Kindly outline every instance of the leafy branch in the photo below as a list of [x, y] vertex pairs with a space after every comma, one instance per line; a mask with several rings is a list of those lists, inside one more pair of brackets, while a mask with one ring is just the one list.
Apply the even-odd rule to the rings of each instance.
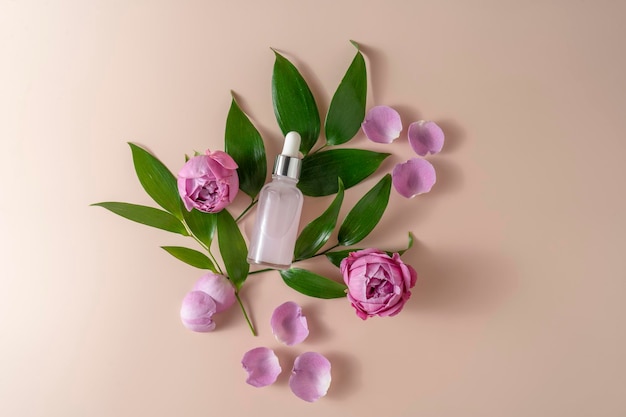
[[[304, 195], [310, 197], [336, 195], [323, 213], [303, 228], [295, 244], [294, 263], [324, 255], [337, 267], [352, 249], [336, 249], [352, 246], [363, 240], [378, 224], [388, 204], [392, 177], [387, 173], [353, 206], [339, 226], [336, 244], [324, 249], [336, 229], [346, 190], [360, 183], [375, 173], [389, 154], [360, 149], [333, 147], [347, 143], [358, 133], [365, 115], [367, 88], [367, 73], [364, 59], [356, 43], [352, 42], [357, 51], [331, 100], [323, 125], [325, 140], [316, 150], [311, 151], [319, 140], [322, 124], [316, 101], [304, 78], [293, 64], [274, 49], [275, 59], [272, 76], [272, 100], [277, 123], [283, 134], [292, 131], [298, 132], [302, 138], [300, 150], [304, 156], [301, 175], [298, 186]], [[121, 202], [104, 202], [95, 204], [129, 220], [194, 239], [206, 253], [194, 249], [177, 246], [161, 246], [172, 256], [194, 267], [226, 275], [235, 288], [236, 299], [253, 334], [257, 335], [239, 295], [240, 291], [248, 276], [271, 270], [270, 268], [250, 272], [246, 242], [237, 223], [253, 209], [267, 177], [267, 159], [263, 137], [240, 107], [233, 95], [226, 122], [224, 149], [236, 163], [239, 189], [250, 198], [250, 203], [236, 218], [227, 210], [211, 213], [185, 209], [178, 191], [176, 178], [166, 166], [149, 152], [136, 144], [129, 143], [136, 174], [143, 188], [160, 208], [156, 208]], [[345, 296], [346, 285], [298, 267], [280, 271], [283, 281], [292, 288], [306, 295], [321, 298], [336, 298]], [[221, 268], [211, 249], [215, 236], [224, 268]], [[413, 243], [413, 236], [409, 234], [409, 249]]]

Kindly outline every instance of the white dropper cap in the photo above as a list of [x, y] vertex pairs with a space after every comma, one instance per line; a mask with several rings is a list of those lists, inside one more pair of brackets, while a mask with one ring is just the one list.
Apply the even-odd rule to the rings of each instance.
[[276, 158], [273, 173], [275, 175], [286, 176], [296, 180], [300, 179], [299, 178], [301, 167], [301, 160], [299, 154], [299, 149], [301, 141], [301, 136], [296, 131], [291, 131], [285, 136], [285, 140], [282, 152]]
[[299, 158], [299, 149], [301, 141], [301, 136], [296, 131], [292, 131], [287, 133], [284, 144], [283, 149], [281, 154], [287, 156], [295, 158]]

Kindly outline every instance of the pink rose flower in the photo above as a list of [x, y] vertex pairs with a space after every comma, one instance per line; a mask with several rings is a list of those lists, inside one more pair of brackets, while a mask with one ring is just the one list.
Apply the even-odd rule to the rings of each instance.
[[390, 256], [383, 252], [376, 249], [366, 249], [350, 253], [341, 263], [340, 267], [344, 281], [348, 287], [348, 292], [347, 296], [359, 317], [364, 320], [375, 315], [382, 316], [393, 316], [399, 313], [411, 294], [410, 289], [416, 284], [417, 274], [411, 266], [404, 264], [397, 253]]
[[204, 212], [215, 213], [221, 211], [233, 201], [239, 190], [239, 180], [236, 170], [238, 166], [230, 155], [222, 151], [212, 151], [207, 150], [205, 155], [200, 155], [189, 159], [178, 174], [177, 182], [179, 193], [187, 210], [190, 211], [194, 208]]

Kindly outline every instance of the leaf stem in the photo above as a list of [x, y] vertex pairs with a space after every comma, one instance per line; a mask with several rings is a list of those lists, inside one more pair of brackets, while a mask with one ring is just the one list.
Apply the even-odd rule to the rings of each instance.
[[267, 268], [263, 269], [254, 271], [248, 273], [248, 275], [251, 275], [265, 272], [275, 270], [274, 268]]
[[338, 243], [333, 246], [314, 256], [316, 256], [323, 255], [340, 246], [340, 244]]
[[211, 249], [207, 249], [208, 253], [209, 256], [213, 263], [216, 267], [219, 273], [219, 274], [224, 275], [224, 274], [219, 264], [214, 256], [210, 250]]
[[247, 322], [250, 329], [253, 335], [253, 336], [257, 336], [257, 333], [253, 325], [250, 320], [245, 308], [239, 296], [238, 290], [237, 292], [236, 290], [235, 295], [235, 296], [240, 307], [243, 313], [244, 317]]
[[312, 155], [330, 146], [328, 143], [325, 143], [325, 144], [321, 146], [321, 147], [316, 150], [309, 153], [309, 155]]
[[205, 244], [195, 235], [184, 220], [182, 220], [182, 222], [185, 228], [189, 234], [202, 248], [206, 250], [211, 260], [217, 269], [219, 274], [224, 275], [222, 270], [219, 264], [214, 256], [211, 251], [210, 247]]
[[236, 223], [238, 223], [248, 212], [258, 201], [258, 199], [252, 199], [251, 203], [247, 206], [244, 210], [235, 220]]
[[297, 259], [294, 260], [294, 262], [304, 261], [305, 260], [314, 258], [320, 256], [324, 255], [334, 249], [340, 246], [340, 245], [338, 242], [337, 244], [323, 251], [311, 256], [307, 258]]

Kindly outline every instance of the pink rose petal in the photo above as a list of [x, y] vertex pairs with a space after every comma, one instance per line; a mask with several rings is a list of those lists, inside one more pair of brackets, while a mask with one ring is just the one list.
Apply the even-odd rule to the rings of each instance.
[[386, 106], [376, 106], [369, 110], [362, 125], [362, 128], [367, 137], [371, 140], [378, 143], [390, 143], [399, 137], [400, 133], [402, 130], [402, 124], [400, 116], [397, 111], [390, 107]]
[[220, 150], [214, 151], [207, 150], [205, 154], [217, 162], [223, 167], [230, 170], [238, 169], [238, 166], [232, 157], [228, 154]]
[[441, 128], [434, 122], [422, 120], [411, 124], [408, 129], [408, 139], [411, 146], [416, 153], [421, 156], [426, 156], [428, 153], [435, 154], [441, 151], [444, 143], [444, 134]]
[[228, 279], [222, 275], [216, 274], [212, 272], [208, 272], [200, 278], [194, 285], [193, 290], [206, 292], [215, 301], [216, 307], [216, 314], [227, 309], [234, 304], [236, 300], [234, 287]]
[[251, 385], [257, 387], [262, 387], [273, 384], [282, 370], [279, 363], [278, 359], [273, 350], [265, 347], [257, 347], [245, 353], [241, 362], [248, 375], [246, 382]]
[[207, 294], [201, 291], [191, 291], [184, 297], [180, 312], [181, 320], [188, 329], [198, 332], [209, 332], [215, 329], [216, 324], [213, 322], [212, 317], [216, 310], [216, 305], [213, 299]]
[[309, 402], [313, 402], [326, 395], [331, 382], [331, 365], [327, 358], [318, 353], [312, 352], [307, 352], [302, 354], [295, 359], [291, 377], [290, 375], [289, 385], [293, 393], [300, 398]]
[[411, 198], [417, 195], [424, 193], [429, 192], [436, 181], [436, 175], [435, 170], [431, 163], [424, 159], [417, 158], [413, 158], [404, 163], [397, 164], [394, 168], [392, 174], [392, 182], [397, 192], [401, 195], [407, 198]]
[[295, 345], [305, 340], [309, 333], [306, 317], [302, 315], [302, 310], [300, 306], [294, 302], [289, 301], [282, 304], [275, 309], [272, 315], [270, 323], [274, 334], [277, 340], [289, 346]]

